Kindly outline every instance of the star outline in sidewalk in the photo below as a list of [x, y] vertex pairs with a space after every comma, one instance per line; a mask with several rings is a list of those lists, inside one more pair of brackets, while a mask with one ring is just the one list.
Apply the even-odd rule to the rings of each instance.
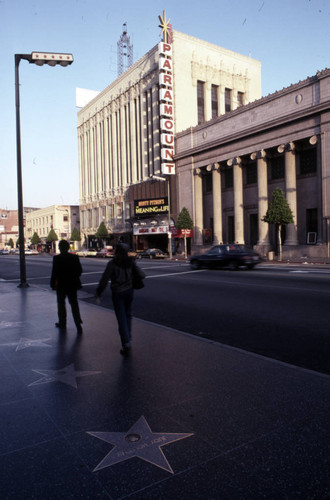
[[78, 388], [76, 378], [81, 377], [103, 373], [100, 371], [75, 371], [74, 364], [70, 364], [61, 369], [57, 370], [38, 370], [34, 369], [33, 371], [42, 375], [43, 377], [29, 384], [28, 387], [32, 386], [45, 384], [53, 382], [61, 382], [77, 389]]
[[13, 342], [1, 343], [0, 346], [1, 347], [5, 346], [6, 347], [16, 346], [15, 352], [32, 347], [51, 347], [49, 348], [53, 347], [45, 342], [47, 342], [51, 340], [51, 338], [41, 339], [33, 339], [25, 338], [21, 337], [19, 341]]
[[174, 472], [161, 448], [162, 446], [193, 436], [193, 433], [170, 433], [152, 432], [144, 416], [141, 416], [135, 424], [126, 432], [87, 432], [87, 434], [113, 445], [113, 447], [110, 451], [92, 471], [95, 472], [135, 457], [143, 460], [173, 474]]

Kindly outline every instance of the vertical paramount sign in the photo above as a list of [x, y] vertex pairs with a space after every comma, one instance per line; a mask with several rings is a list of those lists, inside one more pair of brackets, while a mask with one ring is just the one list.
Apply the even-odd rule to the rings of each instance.
[[163, 35], [163, 41], [159, 43], [158, 47], [159, 53], [159, 65], [160, 105], [160, 133], [161, 155], [161, 170], [163, 174], [175, 175], [175, 164], [173, 160], [174, 152], [174, 115], [173, 92], [173, 74], [171, 26], [166, 18], [166, 14], [164, 10], [163, 17], [159, 16]]

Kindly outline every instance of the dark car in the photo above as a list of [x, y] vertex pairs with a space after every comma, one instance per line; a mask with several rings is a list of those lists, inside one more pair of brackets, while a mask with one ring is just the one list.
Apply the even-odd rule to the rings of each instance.
[[152, 248], [153, 249], [148, 249], [144, 251], [140, 252], [137, 253], [136, 257], [140, 259], [143, 258], [155, 259], [160, 258], [166, 258], [167, 256], [167, 254], [161, 250], [160, 249]]
[[190, 264], [192, 269], [198, 269], [202, 267], [212, 268], [221, 267], [226, 267], [234, 270], [244, 266], [249, 269], [253, 269], [255, 265], [261, 262], [261, 257], [255, 252], [248, 249], [243, 245], [237, 244], [224, 244], [213, 246], [210, 250], [203, 254], [195, 255], [190, 258]]

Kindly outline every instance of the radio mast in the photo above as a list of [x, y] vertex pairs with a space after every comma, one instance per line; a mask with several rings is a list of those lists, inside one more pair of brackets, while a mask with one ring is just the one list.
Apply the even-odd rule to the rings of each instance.
[[133, 44], [130, 43], [130, 38], [127, 34], [127, 24], [126, 21], [123, 25], [123, 32], [117, 44], [117, 55], [118, 77], [129, 68], [133, 63]]

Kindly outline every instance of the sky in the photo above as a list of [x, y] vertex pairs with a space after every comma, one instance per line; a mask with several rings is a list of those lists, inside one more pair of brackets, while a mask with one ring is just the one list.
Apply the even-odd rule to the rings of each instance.
[[161, 40], [158, 16], [165, 11], [174, 29], [187, 34], [261, 61], [262, 97], [314, 75], [318, 71], [330, 67], [330, 0], [205, 0], [198, 2], [183, 0], [128, 0], [120, 1], [104, 0], [0, 0], [0, 86], [1, 94], [0, 147], [0, 209], [17, 210], [16, 112], [15, 107], [15, 75], [14, 54], [29, 54], [34, 51], [73, 53], [74, 61], [70, 67], [39, 67], [22, 60], [19, 67], [23, 195], [24, 206], [41, 208], [56, 204], [79, 205], [79, 188], [77, 126], [77, 109], [75, 105], [75, 88], [84, 88], [101, 91], [117, 78], [117, 42], [122, 34], [123, 24], [127, 22], [127, 32], [133, 42], [134, 63]]

